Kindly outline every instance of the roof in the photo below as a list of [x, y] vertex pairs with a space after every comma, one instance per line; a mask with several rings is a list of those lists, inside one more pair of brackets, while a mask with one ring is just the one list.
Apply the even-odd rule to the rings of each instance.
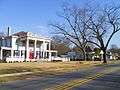
[[46, 38], [33, 33], [29, 32], [26, 32], [22, 31], [11, 35], [12, 36], [24, 37], [25, 36], [33, 37], [43, 39], [50, 40], [50, 38]]
[[22, 32], [19, 32], [11, 35], [14, 36], [27, 36], [27, 33], [29, 32], [20, 31]]

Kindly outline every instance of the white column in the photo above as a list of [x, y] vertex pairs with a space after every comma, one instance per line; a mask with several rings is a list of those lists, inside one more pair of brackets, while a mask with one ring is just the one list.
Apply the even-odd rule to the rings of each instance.
[[45, 41], [43, 41], [43, 59], [45, 56]]
[[29, 39], [27, 37], [26, 44], [26, 59], [28, 62], [29, 58]]
[[34, 58], [36, 58], [36, 48], [37, 40], [35, 40], [34, 45]]
[[43, 50], [43, 59], [45, 56], [45, 52]]
[[49, 50], [51, 50], [51, 42], [49, 42]]
[[51, 57], [51, 52], [49, 50], [49, 60], [50, 62], [52, 58]]
[[42, 57], [42, 45], [40, 47], [40, 56], [41, 58], [38, 59], [41, 59]]
[[40, 58], [39, 59], [43, 58], [42, 57], [42, 43], [40, 46]]
[[0, 58], [2, 61], [3, 54], [3, 50], [1, 48], [0, 53]]
[[21, 58], [21, 50], [19, 50], [20, 54], [19, 53], [19, 58]]
[[51, 42], [49, 42], [49, 61], [51, 61], [51, 51], [50, 53], [51, 47]]
[[14, 44], [15, 38], [12, 38], [11, 45], [12, 46], [11, 53], [11, 58], [15, 57], [14, 56]]

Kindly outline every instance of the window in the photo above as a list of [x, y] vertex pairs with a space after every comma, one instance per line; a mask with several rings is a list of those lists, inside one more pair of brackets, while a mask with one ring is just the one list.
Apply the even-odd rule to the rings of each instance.
[[11, 39], [6, 39], [6, 46], [9, 47], [11, 46]]
[[56, 54], [57, 53], [53, 52], [52, 51], [51, 56], [56, 56]]
[[34, 47], [34, 42], [33, 41], [29, 41], [29, 47]]
[[22, 41], [22, 46], [25, 46], [26, 45], [25, 41]]
[[14, 50], [14, 55], [15, 57], [19, 57], [20, 55], [20, 51], [18, 50]]
[[47, 52], [46, 58], [49, 58], [49, 52]]
[[39, 59], [43, 57], [42, 56], [41, 54], [42, 54], [40, 50], [39, 53]]
[[43, 58], [43, 50], [41, 53], [41, 57]]
[[47, 43], [47, 50], [49, 50], [49, 43]]
[[44, 57], [42, 58], [46, 58], [46, 52], [44, 52]]
[[21, 51], [21, 57], [23, 58], [25, 55], [25, 51]]

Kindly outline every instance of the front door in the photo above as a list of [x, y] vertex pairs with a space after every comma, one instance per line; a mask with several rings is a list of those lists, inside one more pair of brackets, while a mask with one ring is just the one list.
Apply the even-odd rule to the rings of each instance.
[[34, 59], [34, 53], [35, 52], [31, 51], [29, 53], [29, 59]]

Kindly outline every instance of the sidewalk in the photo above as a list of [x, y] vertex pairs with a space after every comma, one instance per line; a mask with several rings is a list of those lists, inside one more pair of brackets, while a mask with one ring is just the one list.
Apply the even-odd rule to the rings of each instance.
[[32, 74], [34, 72], [23, 72], [19, 73], [15, 73], [9, 74], [4, 74], [0, 75], [0, 77], [4, 77], [11, 76], [17, 76], [21, 75]]

